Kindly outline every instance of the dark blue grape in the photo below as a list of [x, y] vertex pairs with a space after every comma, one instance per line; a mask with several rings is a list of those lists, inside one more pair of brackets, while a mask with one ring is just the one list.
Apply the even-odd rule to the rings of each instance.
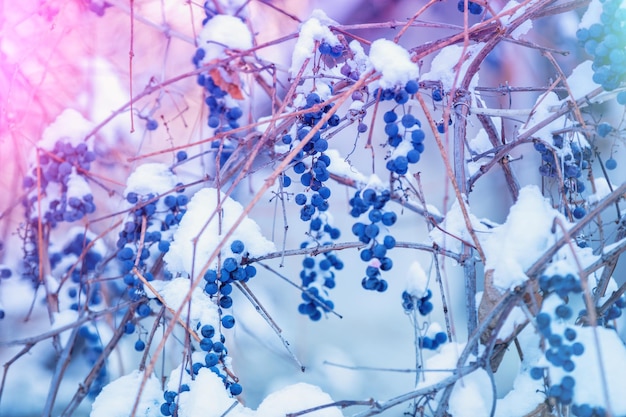
[[148, 119], [146, 123], [146, 129], [150, 131], [153, 131], [157, 129], [158, 127], [158, 123], [156, 120], [152, 119]]
[[240, 240], [234, 240], [231, 244], [231, 246], [230, 247], [232, 252], [236, 254], [241, 254], [244, 250], [245, 247], [243, 242]]
[[223, 327], [227, 329], [228, 329], [232, 328], [235, 324], [235, 318], [231, 315], [226, 315], [222, 317], [221, 322]]
[[419, 86], [417, 82], [413, 80], [409, 80], [406, 84], [405, 87], [405, 91], [409, 94], [414, 94], [418, 92], [419, 88]]
[[617, 161], [613, 158], [612, 158], [605, 160], [605, 165], [606, 169], [611, 170], [612, 170], [616, 169], [617, 165]]

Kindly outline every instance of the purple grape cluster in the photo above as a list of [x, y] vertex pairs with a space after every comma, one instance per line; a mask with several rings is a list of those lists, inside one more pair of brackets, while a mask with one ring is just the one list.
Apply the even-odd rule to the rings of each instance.
[[[123, 276], [123, 280], [131, 300], [138, 301], [144, 299], [145, 293], [142, 281], [133, 271], [135, 265], [147, 282], [155, 279], [149, 268], [148, 261], [151, 256], [156, 256], [169, 251], [170, 241], [163, 238], [165, 232], [178, 225], [186, 212], [186, 206], [189, 200], [180, 188], [176, 195], [169, 194], [162, 199], [165, 210], [158, 211], [158, 205], [160, 198], [154, 194], [140, 195], [135, 192], [128, 192], [126, 196], [127, 203], [136, 205], [130, 211], [127, 219], [118, 234], [116, 258]], [[136, 312], [139, 317], [148, 317], [151, 313], [149, 302], [145, 300], [138, 305]], [[146, 229], [143, 236], [143, 245], [140, 245], [144, 216], [146, 220]], [[166, 274], [166, 279], [172, 275]]]
[[103, 258], [102, 254], [97, 251], [94, 246], [90, 246], [91, 240], [82, 233], [77, 233], [73, 239], [58, 252], [50, 252], [50, 265], [53, 270], [65, 257], [72, 255], [76, 257], [77, 261], [66, 267], [64, 272], [69, 274], [70, 281], [74, 284], [68, 288], [68, 295], [75, 300], [70, 307], [73, 310], [80, 310], [85, 303], [90, 306], [98, 305], [102, 301], [101, 282], [93, 282], [88, 278], [95, 273]]
[[341, 58], [344, 52], [344, 48], [343, 45], [339, 44], [332, 46], [326, 41], [320, 43], [318, 50], [321, 55], [326, 55], [331, 57], [335, 59]]
[[[476, 2], [468, 1], [468, 9], [469, 13], [475, 15], [479, 15], [483, 12], [483, 8], [480, 4]], [[465, 12], [465, 4], [464, 0], [459, 0], [457, 4], [457, 8], [459, 12]]]
[[190, 391], [190, 387], [186, 384], [182, 384], [180, 387], [179, 392], [168, 390], [164, 391], [164, 398], [165, 402], [161, 404], [160, 409], [161, 414], [166, 417], [173, 416], [177, 414], [177, 404], [176, 400], [179, 393], [184, 392]]
[[402, 306], [406, 313], [409, 313], [416, 310], [423, 316], [427, 316], [433, 310], [434, 306], [430, 300], [432, 297], [432, 292], [428, 289], [424, 295], [420, 297], [418, 297], [406, 291], [403, 291], [402, 296]]
[[[335, 271], [344, 269], [344, 264], [334, 252], [325, 252], [322, 259], [317, 263], [314, 257], [308, 256], [303, 259], [300, 275], [303, 290], [301, 298], [303, 302], [299, 304], [298, 309], [299, 313], [306, 315], [313, 321], [319, 321], [324, 313], [334, 310], [334, 304], [328, 297], [328, 290], [332, 289], [336, 286], [335, 279]], [[315, 241], [311, 241], [302, 243], [301, 248], [305, 248], [312, 244], [316, 244]], [[329, 241], [324, 244], [330, 244]]]
[[96, 208], [91, 192], [82, 195], [74, 195], [76, 191], [71, 189], [71, 179], [73, 175], [84, 181], [92, 163], [96, 158], [96, 154], [88, 148], [87, 144], [81, 143], [75, 146], [68, 142], [57, 141], [49, 153], [40, 152], [39, 159], [39, 166], [33, 167], [30, 173], [24, 177], [23, 187], [30, 190], [38, 186], [37, 193], [32, 193], [23, 202], [29, 213], [34, 214], [38, 212], [36, 206], [38, 199], [38, 195], [49, 194], [48, 187], [54, 183], [58, 184], [60, 192], [49, 201], [48, 207], [41, 207], [44, 211], [42, 221], [54, 228], [60, 222], [75, 222], [94, 212]]
[[[34, 285], [38, 285], [40, 272], [39, 259], [39, 250], [38, 227], [40, 219], [45, 227], [54, 228], [61, 222], [75, 222], [94, 212], [96, 208], [93, 197], [86, 182], [86, 176], [96, 156], [84, 142], [74, 146], [69, 142], [58, 140], [52, 150], [47, 152], [39, 151], [38, 162], [23, 179], [23, 186], [28, 192], [27, 196], [23, 198], [22, 203], [26, 210], [27, 221], [22, 234], [24, 255], [22, 261], [23, 277], [32, 281]], [[40, 197], [42, 197], [42, 215], [38, 217]]]
[[[562, 135], [554, 135], [552, 138], [554, 147], [561, 150], [565, 149], [570, 151], [563, 157], [555, 157], [555, 152], [542, 142], [536, 142], [534, 145], [535, 149], [541, 154], [542, 163], [539, 168], [540, 174], [545, 177], [552, 178], [556, 178], [560, 168], [563, 177], [566, 193], [569, 194], [570, 200], [574, 200], [576, 196], [585, 190], [585, 184], [581, 179], [584, 171], [590, 167], [591, 159], [591, 150], [588, 146], [583, 148], [575, 141], [566, 141]], [[575, 219], [581, 219], [586, 215], [586, 211], [583, 206], [572, 203], [571, 210], [572, 214]]]
[[387, 160], [386, 167], [389, 171], [398, 175], [403, 175], [407, 173], [409, 165], [419, 162], [421, 155], [425, 149], [424, 144], [425, 134], [421, 127], [421, 122], [412, 114], [406, 111], [405, 105], [412, 95], [416, 94], [419, 88], [418, 83], [411, 79], [404, 87], [395, 90], [391, 89], [382, 90], [378, 92], [382, 100], [394, 100], [398, 106], [384, 113], [383, 118], [385, 125], [384, 129], [387, 136], [387, 144], [396, 150], [405, 140], [410, 142], [410, 146], [403, 147], [402, 149], [406, 149], [406, 154], [397, 155]]
[[610, 91], [619, 87], [625, 76], [624, 67], [626, 63], [626, 9], [621, 8], [621, 0], [606, 0], [601, 2], [602, 12], [600, 16], [600, 22], [592, 24], [589, 28], [582, 28], [577, 31], [576, 35], [579, 42], [588, 54], [594, 57], [592, 67], [594, 72], [593, 81], [602, 86], [605, 90]]
[[[205, 102], [209, 110], [207, 122], [208, 126], [215, 129], [215, 133], [224, 132], [229, 130], [238, 128], [240, 126], [239, 121], [243, 114], [242, 109], [234, 103], [234, 100], [229, 95], [219, 84], [219, 79], [217, 82], [209, 73], [200, 73], [197, 78], [197, 84], [205, 90], [206, 97]], [[202, 62], [206, 55], [206, 51], [201, 47], [196, 50], [192, 60], [193, 65], [197, 68], [202, 67]], [[204, 3], [205, 18], [202, 23], [203, 27], [213, 17], [217, 14], [210, 6], [208, 1]]]
[[593, 407], [587, 404], [577, 405], [579, 404], [575, 404], [571, 406], [571, 411], [574, 416], [581, 417], [603, 417], [607, 415], [606, 411], [601, 407], [597, 406]]
[[[231, 378], [224, 370], [222, 365], [226, 362], [228, 355], [228, 350], [225, 345], [226, 339], [223, 334], [218, 334], [214, 326], [209, 324], [204, 324], [198, 323], [197, 328], [198, 333], [202, 337], [199, 343], [199, 348], [201, 352], [206, 352], [202, 361], [194, 362], [190, 368], [186, 370], [188, 374], [197, 375], [201, 369], [206, 368], [221, 378], [226, 389], [234, 396], [241, 394], [243, 390], [242, 386]], [[167, 391], [171, 394], [165, 396], [165, 402], [161, 406], [161, 412], [164, 416], [175, 415], [176, 407], [174, 400], [177, 394], [173, 391]], [[234, 325], [234, 318], [229, 315], [224, 315], [221, 320], [222, 326], [225, 327], [225, 322], [232, 322]], [[186, 391], [182, 389], [180, 392]]]
[[360, 258], [369, 264], [366, 270], [366, 275], [362, 280], [362, 287], [367, 290], [384, 292], [388, 285], [387, 281], [381, 278], [381, 271], [389, 271], [393, 266], [393, 261], [387, 255], [387, 251], [395, 248], [396, 240], [392, 235], [388, 234], [381, 237], [381, 227], [389, 227], [396, 223], [397, 217], [395, 211], [385, 211], [384, 207], [391, 197], [391, 193], [387, 190], [377, 193], [374, 189], [368, 188], [362, 191], [357, 191], [349, 202], [351, 209], [350, 213], [353, 217], [358, 218], [367, 212], [369, 223], [357, 222], [353, 224], [352, 231], [362, 242], [370, 245], [361, 251]]
[[[572, 372], [575, 368], [575, 364], [572, 359], [573, 356], [579, 356], [583, 354], [585, 349], [581, 342], [574, 342], [577, 336], [576, 331], [572, 328], [566, 328], [562, 335], [557, 333], [553, 333], [551, 327], [551, 316], [544, 312], [537, 315], [536, 320], [537, 327], [540, 332], [547, 341], [549, 346], [545, 353], [545, 357], [553, 366], [562, 368], [565, 372]], [[571, 318], [572, 314], [571, 309], [563, 303], [557, 307], [555, 312], [558, 318], [563, 319]], [[531, 377], [538, 379], [543, 378], [544, 373], [543, 368], [535, 368], [531, 369]]]
[[446, 332], [437, 332], [432, 338], [427, 336], [423, 336], [418, 338], [419, 347], [423, 349], [432, 350], [436, 350], [443, 344], [448, 340]]
[[[81, 353], [90, 366], [94, 366], [103, 352], [103, 345], [96, 329], [91, 325], [83, 325], [78, 330], [77, 337], [80, 341], [83, 347]], [[105, 363], [99, 370], [95, 379], [89, 387], [88, 396], [93, 399], [99, 394], [102, 389], [109, 381], [107, 368]]]
[[572, 274], [566, 274], [565, 276], [558, 274], [549, 276], [544, 274], [540, 276], [538, 280], [539, 286], [543, 293], [544, 299], [549, 293], [553, 292], [557, 294], [560, 298], [565, 300], [570, 293], [580, 294], [582, 292], [582, 288], [579, 279]]
[[255, 276], [257, 272], [256, 267], [250, 264], [245, 265], [241, 263], [247, 259], [247, 253], [245, 253], [245, 246], [241, 240], [236, 240], [231, 243], [231, 251], [236, 255], [240, 255], [240, 257], [228, 257], [223, 260], [220, 270], [210, 269], [203, 275], [206, 282], [204, 289], [206, 294], [212, 297], [220, 294], [219, 305], [224, 308], [230, 308], [232, 301], [229, 296], [232, 291], [232, 283], [237, 282], [246, 282]]
[[[303, 259], [300, 274], [303, 289], [302, 298], [303, 302], [298, 307], [299, 312], [314, 321], [320, 320], [324, 312], [332, 311], [334, 305], [328, 297], [328, 290], [335, 288], [335, 271], [343, 270], [344, 264], [333, 251], [328, 251], [314, 257], [308, 255]], [[322, 212], [310, 220], [309, 227], [309, 239], [301, 244], [300, 248], [327, 246], [331, 244], [340, 237], [341, 233], [339, 229], [332, 226], [328, 221], [326, 215]], [[311, 206], [315, 207], [321, 204], [327, 204], [327, 199], [330, 195], [330, 190], [323, 186], [318, 192], [313, 194], [311, 200]], [[296, 195], [296, 202], [307, 199], [303, 193]], [[303, 218], [301, 212], [301, 217], [304, 221], [307, 216]]]

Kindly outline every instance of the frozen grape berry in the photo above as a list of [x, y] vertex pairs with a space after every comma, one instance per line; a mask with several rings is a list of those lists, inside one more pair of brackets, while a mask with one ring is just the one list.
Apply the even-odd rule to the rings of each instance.
[[150, 131], [153, 131], [157, 129], [158, 127], [158, 123], [156, 120], [152, 119], [148, 119], [146, 123], [146, 129]]
[[231, 315], [226, 315], [222, 317], [221, 322], [223, 327], [227, 329], [234, 327], [235, 323], [235, 318]]
[[614, 158], [610, 157], [612, 158], [606, 160], [605, 165], [606, 169], [611, 170], [612, 170], [616, 169], [617, 165], [617, 161]]
[[244, 246], [243, 242], [239, 240], [236, 240], [231, 243], [231, 249], [233, 253], [238, 254], [242, 253], [244, 250]]

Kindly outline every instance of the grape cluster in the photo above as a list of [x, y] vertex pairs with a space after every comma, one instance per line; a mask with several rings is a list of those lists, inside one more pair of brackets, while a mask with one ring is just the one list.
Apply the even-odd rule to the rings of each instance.
[[[230, 295], [233, 289], [232, 283], [237, 282], [246, 282], [255, 276], [257, 272], [256, 268], [252, 265], [242, 265], [242, 260], [247, 256], [244, 254], [245, 246], [241, 240], [234, 240], [230, 247], [233, 254], [241, 256], [235, 257], [228, 257], [223, 260], [220, 270], [210, 269], [204, 275], [205, 285], [204, 290], [211, 298], [217, 297], [218, 305], [222, 308], [228, 308], [232, 307], [233, 301]], [[222, 319], [222, 325], [226, 328], [230, 328], [234, 326], [234, 321], [229, 318], [225, 319], [226, 315]]]
[[[344, 266], [343, 262], [333, 252], [327, 252], [323, 254], [323, 259], [317, 263], [315, 258], [309, 256], [305, 257], [302, 263], [303, 268], [300, 273], [300, 277], [302, 281], [302, 287], [304, 290], [301, 297], [303, 302], [299, 304], [298, 309], [299, 313], [306, 315], [313, 321], [317, 321], [321, 319], [323, 313], [334, 310], [334, 304], [328, 297], [328, 291], [336, 286], [334, 270], [341, 270]], [[315, 242], [305, 242], [301, 245], [302, 249]]]
[[[243, 242], [239, 240], [234, 240], [230, 246], [231, 251], [235, 256], [228, 257], [223, 260], [220, 270], [210, 269], [204, 275], [205, 284], [204, 291], [211, 299], [216, 298], [220, 314], [222, 314], [222, 308], [227, 309], [232, 307], [233, 303], [231, 296], [234, 282], [246, 282], [257, 274], [256, 266], [250, 265], [243, 265], [242, 263], [248, 256]], [[235, 318], [231, 315], [221, 315], [221, 327], [229, 329], [235, 326]]]
[[332, 46], [327, 42], [324, 41], [319, 44], [318, 50], [321, 55], [326, 55], [331, 57], [335, 59], [341, 58], [344, 52], [344, 48], [342, 44], [339, 44]]
[[[12, 270], [4, 265], [0, 265], [0, 280], [3, 279], [7, 279], [11, 277], [12, 275]], [[4, 318], [6, 314], [0, 303], [0, 320], [4, 319]]]
[[[564, 330], [563, 335], [552, 332], [550, 314], [543, 312], [537, 315], [536, 320], [537, 327], [540, 332], [547, 341], [550, 347], [545, 353], [546, 359], [553, 365], [557, 367], [562, 367], [566, 372], [570, 372], [575, 368], [575, 364], [571, 359], [572, 355], [579, 356], [584, 352], [584, 347], [582, 343], [573, 341], [576, 339], [576, 331], [569, 327]], [[539, 286], [543, 294], [544, 298], [550, 293], [556, 293], [561, 299], [566, 300], [570, 293], [579, 294], [583, 291], [579, 281], [574, 275], [570, 274], [564, 276], [556, 274], [551, 276], [543, 275], [538, 279]], [[567, 304], [563, 303], [556, 307], [554, 313], [559, 320], [570, 320], [573, 316], [572, 310]], [[534, 378], [539, 379], [543, 376], [543, 372], [540, 367], [530, 371]]]
[[349, 202], [352, 208], [350, 213], [353, 217], [358, 218], [367, 212], [369, 223], [357, 222], [353, 224], [352, 231], [360, 241], [370, 246], [361, 251], [360, 258], [365, 262], [369, 262], [366, 272], [366, 276], [362, 279], [362, 287], [367, 290], [372, 290], [382, 292], [387, 289], [387, 281], [381, 278], [381, 271], [387, 271], [393, 268], [393, 261], [387, 256], [387, 251], [395, 247], [396, 241], [392, 235], [386, 235], [380, 238], [381, 226], [389, 227], [396, 223], [397, 217], [396, 212], [383, 210], [386, 204], [391, 199], [391, 193], [387, 190], [377, 193], [374, 189], [368, 188], [362, 191], [357, 191]]
[[[326, 212], [329, 207], [328, 200], [332, 191], [323, 184], [331, 178], [328, 168], [331, 164], [331, 158], [323, 152], [328, 149], [328, 142], [321, 134], [330, 126], [336, 126], [339, 122], [339, 117], [335, 113], [313, 136], [298, 155], [294, 157], [293, 172], [300, 176], [300, 183], [309, 190], [313, 192], [309, 197], [304, 193], [297, 194], [295, 200], [296, 204], [301, 206], [300, 213], [301, 220], [309, 222], [314, 218], [319, 218], [320, 214]], [[290, 134], [285, 134], [282, 138], [282, 143], [292, 146], [295, 142], [303, 139], [309, 134], [311, 127], [318, 123], [324, 112], [328, 112], [332, 107], [328, 105], [318, 111], [305, 113], [298, 122], [295, 141]], [[315, 93], [307, 94], [305, 110], [321, 103], [319, 95]], [[292, 182], [291, 177], [284, 173], [281, 179], [283, 187], [289, 187]], [[309, 167], [303, 160], [311, 156], [311, 161]]]
[[[103, 346], [97, 331], [92, 325], [84, 325], [79, 328], [77, 336], [83, 346], [82, 350], [82, 354], [90, 366], [95, 365], [103, 351]], [[96, 397], [102, 389], [108, 382], [108, 376], [106, 362], [99, 370], [98, 374], [93, 383], [90, 385], [88, 394], [92, 399]]]
[[561, 299], [565, 299], [571, 293], [579, 294], [582, 292], [582, 288], [578, 279], [572, 274], [566, 274], [565, 276], [558, 274], [549, 276], [547, 275], [541, 275], [538, 280], [539, 286], [543, 293], [544, 299], [548, 293], [553, 292], [557, 294]]
[[[299, 312], [314, 321], [320, 320], [324, 312], [333, 311], [334, 303], [328, 297], [328, 290], [335, 288], [335, 271], [343, 270], [344, 264], [333, 251], [328, 251], [315, 257], [307, 256], [303, 259], [300, 274], [303, 289], [302, 302], [298, 307]], [[332, 226], [326, 213], [322, 212], [311, 219], [309, 225], [309, 239], [301, 244], [300, 248], [327, 246], [331, 244], [340, 237], [341, 233], [339, 229]], [[322, 204], [328, 207], [327, 199], [330, 195], [330, 190], [324, 186], [317, 192], [311, 195], [311, 207], [318, 207]], [[300, 204], [307, 199], [305, 194], [301, 193], [296, 195], [296, 203]], [[301, 219], [306, 221], [308, 217], [301, 213]]]
[[427, 316], [433, 310], [434, 306], [430, 300], [432, 297], [432, 293], [430, 289], [427, 289], [423, 296], [419, 297], [406, 291], [403, 291], [402, 296], [402, 306], [406, 313], [409, 313], [416, 310], [423, 316]]
[[[424, 144], [425, 134], [421, 127], [421, 123], [414, 115], [407, 111], [405, 104], [409, 101], [410, 97], [418, 92], [419, 87], [416, 81], [410, 79], [403, 88], [393, 89], [386, 89], [378, 92], [382, 100], [392, 100], [396, 102], [398, 106], [384, 113], [383, 118], [385, 125], [384, 129], [387, 136], [387, 144], [394, 149], [393, 156], [387, 160], [386, 167], [389, 171], [398, 175], [403, 175], [407, 173], [409, 164], [414, 164], [419, 162], [421, 155], [425, 149]], [[399, 107], [402, 111], [399, 116], [396, 111]]]
[[[589, 169], [591, 158], [591, 149], [588, 147], [582, 147], [575, 141], [566, 141], [561, 134], [552, 136], [554, 147], [560, 150], [564, 150], [564, 156], [559, 156], [555, 158], [555, 152], [543, 143], [537, 141], [534, 145], [535, 149], [541, 154], [542, 164], [539, 168], [540, 174], [545, 177], [553, 178], [557, 177], [557, 168], [561, 170], [565, 186], [565, 190], [569, 195], [570, 201], [574, 201], [576, 195], [585, 190], [585, 184], [581, 179], [584, 170]], [[582, 219], [586, 214], [585, 207], [572, 203], [572, 214], [575, 219]]]
[[[242, 109], [231, 100], [228, 100], [228, 93], [219, 86], [209, 74], [200, 74], [197, 80], [198, 84], [206, 90], [206, 95], [205, 102], [209, 109], [209, 113], [207, 123], [209, 127], [216, 129], [216, 132], [223, 132], [240, 127], [238, 120], [244, 115]], [[194, 58], [200, 56], [204, 57], [204, 50], [199, 47]]]
[[[233, 381], [229, 374], [223, 372], [225, 368], [219, 364], [225, 364], [228, 354], [228, 350], [225, 345], [226, 340], [225, 336], [221, 333], [218, 338], [214, 325], [198, 323], [197, 328], [201, 337], [199, 348], [204, 354], [203, 360], [199, 361], [193, 363], [191, 369], [186, 370], [190, 374], [197, 375], [202, 368], [207, 368], [221, 378], [225, 386], [230, 392], [234, 396], [241, 394], [243, 390], [241, 385]], [[223, 327], [231, 328], [225, 325], [225, 321], [230, 322], [234, 325], [234, 318], [229, 315], [223, 315], [221, 321]], [[169, 401], [170, 404], [174, 401]]]
[[[468, 2], [468, 10], [470, 14], [478, 15], [482, 13], [483, 9], [483, 7], [479, 4], [475, 2], [469, 1]], [[464, 12], [465, 10], [465, 5], [464, 0], [459, 0], [457, 4], [457, 8], [459, 12]]]
[[579, 405], [575, 404], [571, 406], [571, 411], [574, 416], [581, 417], [603, 417], [607, 415], [605, 410], [601, 407], [592, 407], [587, 404]]
[[626, 62], [626, 9], [621, 8], [621, 0], [607, 0], [600, 2], [602, 9], [599, 22], [593, 24], [587, 28], [580, 28], [576, 34], [578, 41], [583, 45], [586, 52], [593, 57], [592, 68], [594, 72], [593, 81], [601, 85], [604, 90], [610, 91], [616, 89], [624, 79], [625, 74], [624, 69]]
[[[224, 89], [228, 83], [220, 78], [219, 72], [210, 73], [202, 73], [197, 76], [197, 84], [205, 90], [206, 95], [205, 102], [209, 109], [209, 113], [207, 121], [208, 126], [215, 129], [216, 134], [240, 127], [239, 120], [243, 114], [242, 110], [236, 103], [233, 97]], [[193, 65], [197, 68], [201, 68], [207, 52], [201, 47], [196, 50], [192, 60]], [[202, 23], [203, 27], [217, 13], [209, 7], [209, 2], [204, 3], [205, 18]]]
[[623, 295], [614, 303], [607, 309], [603, 315], [599, 317], [599, 320], [602, 325], [607, 326], [608, 322], [616, 319], [622, 316], [623, 310], [626, 306], [626, 299]]
[[[539, 330], [548, 342], [550, 347], [546, 350], [545, 355], [546, 359], [555, 367], [561, 367], [564, 371], [569, 372], [573, 371], [575, 366], [571, 356], [581, 356], [584, 352], [584, 345], [579, 342], [574, 342], [577, 336], [576, 331], [572, 328], [566, 328], [562, 335], [557, 333], [553, 333], [551, 329], [551, 316], [546, 312], [538, 314], [536, 318], [537, 326]], [[556, 316], [560, 319], [566, 320], [572, 317], [572, 311], [570, 307], [564, 304], [560, 304], [555, 310]], [[539, 371], [535, 370], [531, 372], [531, 376], [537, 377]]]
[[[123, 281], [127, 288], [131, 300], [138, 301], [142, 299], [145, 293], [141, 279], [133, 271], [135, 265], [147, 282], [155, 279], [148, 267], [148, 260], [153, 255], [160, 255], [170, 250], [170, 241], [165, 237], [170, 235], [169, 230], [177, 226], [186, 212], [186, 206], [189, 200], [181, 188], [176, 195], [167, 195], [162, 200], [153, 194], [140, 195], [135, 192], [128, 192], [126, 196], [127, 203], [136, 205], [131, 210], [118, 235], [116, 256], [123, 276]], [[136, 312], [139, 317], [146, 317], [151, 314], [151, 310], [147, 302], [143, 302], [138, 305]], [[146, 226], [145, 231], [142, 230], [145, 217]]]
[[179, 392], [168, 390], [164, 391], [164, 398], [165, 402], [161, 404], [160, 409], [161, 414], [167, 417], [176, 415], [177, 411], [177, 407], [176, 398], [179, 393], [190, 391], [190, 387], [186, 384], [181, 384]]
[[[305, 96], [305, 103], [299, 110], [311, 110], [306, 112], [298, 117], [297, 121], [295, 138], [289, 133], [282, 136], [281, 140], [283, 144], [291, 146], [306, 137], [309, 133], [312, 127], [318, 124], [327, 112], [328, 113], [333, 107], [332, 103], [321, 106], [322, 102], [321, 96], [314, 92]], [[328, 140], [322, 136], [329, 128], [338, 126], [341, 119], [335, 112], [325, 123], [321, 125], [318, 131], [314, 133], [312, 137], [303, 148], [301, 152], [293, 159], [296, 164], [307, 156], [325, 155], [322, 153], [328, 149]], [[330, 160], [327, 156], [321, 160], [325, 163], [325, 167], [317, 167], [318, 173], [315, 177], [320, 183], [328, 180], [329, 176], [324, 174], [324, 170], [330, 166]], [[297, 175], [305, 171], [301, 172], [296, 171]], [[322, 106], [317, 110], [312, 109]], [[312, 184], [305, 184], [307, 187]], [[317, 160], [320, 158], [312, 158]]]
[[[572, 372], [575, 368], [575, 364], [572, 359], [573, 356], [581, 356], [584, 352], [584, 345], [579, 342], [574, 342], [577, 336], [576, 332], [573, 328], [568, 327], [564, 330], [563, 335], [552, 333], [550, 325], [551, 319], [550, 315], [544, 312], [539, 314], [536, 318], [538, 328], [548, 342], [550, 347], [546, 350], [545, 355], [546, 359], [555, 367], [560, 367], [567, 372]], [[573, 401], [573, 388], [575, 384], [575, 380], [571, 376], [567, 375], [561, 379], [561, 384], [552, 384], [547, 392], [548, 397], [552, 398], [558, 403], [564, 405], [570, 405]], [[563, 303], [556, 308], [555, 314], [560, 318], [566, 319], [571, 317], [571, 309]], [[546, 369], [541, 367], [533, 367], [530, 371], [531, 378], [538, 380], [544, 379], [545, 375]]]
[[[340, 122], [340, 117], [335, 113], [320, 128], [305, 145], [300, 153], [294, 157], [293, 172], [300, 176], [300, 184], [305, 187], [304, 191], [296, 194], [294, 198], [296, 205], [300, 207], [300, 219], [305, 222], [309, 222], [309, 239], [301, 244], [301, 249], [323, 245], [329, 245], [341, 235], [340, 230], [332, 225], [328, 214], [331, 191], [324, 183], [330, 179], [329, 169], [332, 160], [325, 152], [329, 146], [325, 134], [329, 128], [336, 127]], [[343, 263], [334, 252], [325, 252], [318, 263], [314, 257], [307, 256], [303, 261], [300, 275], [303, 290], [301, 303], [298, 308], [299, 312], [315, 321], [320, 320], [324, 312], [332, 311], [334, 306], [326, 291], [335, 287], [335, 270], [342, 270]], [[305, 103], [299, 110], [309, 110], [298, 117], [294, 137], [288, 133], [282, 136], [281, 140], [283, 144], [292, 146], [306, 137], [314, 126], [332, 109], [332, 105], [324, 105], [320, 96], [313, 91], [304, 97]], [[284, 188], [289, 187], [293, 181], [287, 174], [283, 174], [281, 181]], [[320, 53], [330, 55], [326, 50], [326, 43], [321, 43]], [[334, 58], [341, 56], [339, 52], [332, 52]], [[337, 51], [344, 49], [337, 47], [330, 47]], [[310, 157], [309, 164], [304, 163]]]
[[[37, 165], [23, 178], [23, 187], [31, 192], [22, 201], [29, 218], [23, 237], [24, 241], [23, 276], [36, 284], [39, 276], [38, 233], [38, 224], [40, 220], [45, 225], [53, 229], [61, 222], [75, 222], [94, 212], [96, 208], [90, 188], [85, 177], [97, 155], [84, 143], [80, 143], [75, 146], [69, 142], [58, 139], [50, 152], [40, 151]], [[38, 218], [40, 197], [43, 214]]]
[[418, 338], [419, 347], [423, 349], [432, 350], [436, 350], [443, 344], [447, 341], [447, 334], [444, 332], [436, 332], [433, 337], [423, 336]]
[[33, 167], [30, 173], [23, 178], [23, 187], [29, 190], [38, 185], [37, 192], [31, 193], [29, 198], [23, 201], [29, 213], [37, 213], [36, 204], [39, 195], [45, 194], [55, 196], [49, 202], [42, 217], [43, 222], [53, 227], [62, 222], [72, 222], [80, 220], [87, 214], [93, 213], [96, 208], [88, 185], [85, 180], [85, 173], [89, 171], [91, 164], [96, 158], [95, 153], [88, 148], [87, 144], [81, 143], [75, 146], [70, 143], [59, 140], [55, 144], [52, 150], [46, 153], [40, 152], [38, 166]]
[[70, 307], [73, 310], [80, 310], [83, 301], [82, 297], [90, 307], [98, 304], [102, 301], [101, 284], [98, 282], [90, 282], [89, 277], [95, 273], [104, 256], [94, 248], [96, 246], [90, 245], [92, 241], [81, 232], [78, 232], [59, 252], [51, 252], [50, 257], [50, 266], [54, 270], [56, 266], [60, 264], [62, 260], [72, 255], [78, 260], [66, 267], [64, 272], [69, 273], [69, 277], [73, 285], [68, 288], [68, 295], [75, 300]]

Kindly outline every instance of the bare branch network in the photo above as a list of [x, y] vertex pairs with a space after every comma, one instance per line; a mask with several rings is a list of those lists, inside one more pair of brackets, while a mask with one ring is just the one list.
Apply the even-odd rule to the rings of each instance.
[[[621, 391], [626, 362], [622, 313], [626, 305], [622, 260], [626, 245], [624, 141], [626, 137], [626, 7], [617, 0], [556, 0], [380, 2], [347, 1], [322, 11], [326, 2], [273, 2], [262, 0], [209, 0], [203, 3], [142, 0], [39, 2], [30, 0], [1, 6], [0, 112], [4, 198], [0, 206], [0, 415], [27, 416], [325, 417], [389, 415], [428, 416], [626, 416], [626, 398]], [[26, 402], [23, 386], [34, 386]]]

